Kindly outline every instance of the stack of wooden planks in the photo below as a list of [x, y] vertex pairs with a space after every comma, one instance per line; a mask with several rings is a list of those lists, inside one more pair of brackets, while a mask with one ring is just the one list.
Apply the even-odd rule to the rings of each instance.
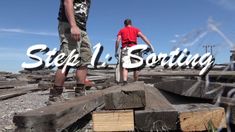
[[24, 113], [19, 113], [15, 115], [13, 121], [17, 127], [17, 131], [35, 131], [39, 132], [50, 131], [62, 131], [72, 124], [86, 115], [92, 113], [92, 122], [94, 131], [169, 131], [173, 130], [190, 131], [201, 131], [208, 130], [212, 124], [216, 128], [225, 128], [226, 126], [224, 109], [220, 107], [206, 103], [194, 103], [172, 104], [164, 94], [156, 88], [150, 85], [147, 85], [142, 82], [136, 82], [123, 86], [116, 85], [89, 95], [80, 97], [60, 103]]

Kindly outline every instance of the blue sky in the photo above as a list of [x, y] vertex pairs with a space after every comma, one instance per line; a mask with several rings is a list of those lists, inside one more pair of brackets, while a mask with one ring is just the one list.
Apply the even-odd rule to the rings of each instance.
[[[154, 46], [157, 54], [160, 52], [164, 53], [168, 53], [176, 47], [183, 49], [188, 48], [192, 54], [198, 53], [203, 54], [206, 50], [201, 46], [209, 44], [215, 45], [214, 52], [217, 63], [228, 63], [229, 61], [231, 43], [233, 45], [235, 41], [235, 0], [159, 0], [147, 0], [143, 1], [137, 0], [93, 0], [92, 2], [90, 14], [88, 22], [88, 33], [94, 47], [94, 45], [100, 42], [104, 47], [103, 57], [109, 52], [112, 56], [114, 53], [114, 45], [117, 33], [123, 26], [123, 20], [126, 18], [131, 18], [133, 22], [133, 25], [137, 27], [147, 36]], [[26, 62], [33, 62], [26, 56], [26, 52], [29, 47], [35, 44], [47, 44], [50, 49], [57, 48], [59, 47], [59, 39], [57, 35], [57, 17], [59, 5], [59, 0], [39, 0], [41, 1], [27, 0], [18, 1], [16, 0], [9, 0], [7, 1], [0, 1], [1, 6], [0, 11], [1, 20], [0, 25], [0, 71], [11, 71], [15, 72], [21, 70], [21, 63]], [[211, 26], [216, 28], [212, 30]], [[140, 39], [139, 43], [143, 43]]]

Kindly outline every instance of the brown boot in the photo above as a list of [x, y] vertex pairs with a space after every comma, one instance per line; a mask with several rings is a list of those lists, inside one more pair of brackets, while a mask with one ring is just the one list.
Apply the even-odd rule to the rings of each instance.
[[85, 86], [84, 84], [77, 84], [77, 87], [75, 89], [75, 96], [78, 96], [76, 97], [81, 96], [82, 96], [86, 95], [86, 91]]
[[61, 86], [54, 86], [51, 90], [50, 88], [49, 98], [49, 102], [48, 100], [47, 105], [49, 105], [53, 104], [57, 102], [64, 102], [65, 100], [63, 96], [62, 95], [63, 91], [63, 87]]

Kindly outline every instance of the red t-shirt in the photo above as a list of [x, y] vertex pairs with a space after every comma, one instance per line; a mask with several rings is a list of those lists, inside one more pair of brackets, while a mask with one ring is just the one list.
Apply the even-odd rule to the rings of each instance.
[[129, 47], [133, 46], [137, 44], [137, 40], [138, 34], [140, 31], [139, 29], [132, 26], [128, 26], [126, 27], [125, 27], [119, 31], [118, 36], [120, 35], [122, 39], [122, 46], [123, 48], [128, 46]]

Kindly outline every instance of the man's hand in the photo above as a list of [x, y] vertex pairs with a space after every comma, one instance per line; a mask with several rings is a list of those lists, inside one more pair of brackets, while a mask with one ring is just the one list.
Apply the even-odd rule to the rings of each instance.
[[79, 41], [81, 36], [81, 34], [80, 30], [77, 26], [73, 26], [72, 28], [71, 26], [71, 36], [74, 40]]

